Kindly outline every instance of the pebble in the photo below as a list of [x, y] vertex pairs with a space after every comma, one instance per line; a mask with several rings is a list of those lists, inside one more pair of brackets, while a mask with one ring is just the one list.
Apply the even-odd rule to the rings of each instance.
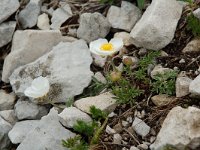
[[37, 27], [42, 30], [49, 30], [50, 28], [49, 20], [50, 22], [48, 15], [45, 13], [42, 14], [38, 16]]
[[108, 125], [106, 127], [106, 131], [105, 129], [106, 133], [111, 134], [115, 134], [117, 132]]
[[113, 137], [113, 143], [116, 144], [121, 144], [122, 138], [120, 134], [114, 134]]
[[136, 117], [135, 118], [132, 125], [133, 129], [135, 130], [137, 134], [143, 137], [144, 137], [150, 132], [150, 128], [145, 122], [140, 119]]

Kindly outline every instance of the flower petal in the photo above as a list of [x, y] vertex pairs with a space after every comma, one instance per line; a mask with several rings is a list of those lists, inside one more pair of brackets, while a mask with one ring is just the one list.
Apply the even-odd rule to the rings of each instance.
[[47, 78], [45, 77], [39, 76], [41, 77], [35, 78], [32, 82], [32, 83], [31, 87], [36, 90], [39, 91], [37, 90], [42, 90], [46, 88], [49, 89], [49, 82]]
[[118, 51], [123, 48], [123, 44], [124, 46], [122, 38], [114, 38], [112, 39], [111, 39], [109, 43], [113, 44], [115, 51]]
[[24, 92], [25, 95], [29, 97], [36, 98], [42, 97], [43, 95], [44, 94], [39, 91], [35, 91], [32, 87], [28, 87]]
[[100, 47], [104, 44], [109, 42], [105, 39], [100, 38], [100, 39], [90, 42], [89, 47], [90, 47], [90, 51], [95, 54], [99, 55]]

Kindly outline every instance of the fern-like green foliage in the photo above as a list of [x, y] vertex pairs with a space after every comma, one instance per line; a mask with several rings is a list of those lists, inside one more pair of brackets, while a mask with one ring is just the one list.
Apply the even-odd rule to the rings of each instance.
[[162, 94], [175, 95], [175, 85], [177, 74], [178, 74], [177, 71], [169, 71], [162, 74], [158, 74], [154, 76], [154, 79], [151, 84], [152, 90], [152, 92], [154, 92], [158, 94]]
[[152, 51], [150, 52], [142, 58], [140, 60], [138, 64], [138, 70], [134, 72], [134, 76], [136, 80], [142, 81], [145, 82], [149, 82], [149, 79], [147, 77], [147, 70], [149, 65], [151, 64], [155, 64], [155, 61], [154, 61], [156, 57], [157, 57], [161, 54], [160, 53], [159, 51]]
[[192, 34], [195, 36], [200, 36], [200, 20], [197, 18], [192, 14], [188, 16], [187, 19], [187, 29], [192, 31]]
[[90, 109], [90, 111], [92, 118], [98, 121], [106, 118], [107, 116], [107, 114], [101, 110], [95, 107], [96, 106], [91, 106]]
[[82, 136], [77, 135], [79, 136], [75, 136], [74, 138], [70, 138], [66, 140], [62, 140], [62, 143], [63, 147], [70, 148], [70, 150], [88, 150], [88, 144], [83, 141], [81, 137]]
[[135, 98], [141, 95], [142, 93], [142, 91], [131, 84], [127, 79], [123, 78], [117, 83], [117, 85], [112, 86], [112, 92], [116, 97], [117, 102], [121, 104], [125, 104], [128, 103], [132, 105], [134, 104], [135, 100]]
[[88, 137], [92, 137], [94, 132], [95, 128], [99, 126], [98, 125], [96, 122], [88, 123], [85, 122], [81, 120], [78, 120], [77, 122], [73, 127], [74, 130], [79, 133]]

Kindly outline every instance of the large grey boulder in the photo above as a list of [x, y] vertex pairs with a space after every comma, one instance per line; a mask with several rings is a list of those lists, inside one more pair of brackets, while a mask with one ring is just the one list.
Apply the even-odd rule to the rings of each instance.
[[142, 17], [134, 27], [131, 32], [132, 40], [133, 44], [139, 47], [143, 47], [147, 49], [159, 50], [164, 47], [170, 43], [174, 36], [177, 25], [182, 13], [182, 6], [175, 0], [153, 0], [150, 6], [147, 8]]
[[27, 121], [23, 121], [17, 122], [9, 132], [8, 134], [9, 138], [13, 144], [18, 144], [22, 142], [26, 137], [30, 131], [34, 129], [35, 127], [39, 125], [39, 120], [25, 120]]
[[53, 29], [59, 29], [61, 27], [62, 23], [63, 23], [72, 16], [72, 11], [69, 4], [63, 3], [65, 4], [61, 3], [61, 7], [57, 8], [54, 12], [53, 10], [53, 14], [51, 20], [52, 23], [50, 27]]
[[0, 24], [0, 47], [1, 47], [9, 43], [12, 39], [13, 34], [16, 26], [16, 22], [14, 21], [10, 21], [8, 22], [7, 22]]
[[13, 39], [11, 51], [9, 55], [5, 58], [2, 75], [2, 80], [5, 82], [9, 82], [8, 78], [9, 78], [13, 71], [20, 66], [25, 65], [29, 63], [34, 61], [46, 53], [52, 50], [53, 46], [56, 46], [60, 41], [68, 42], [66, 41], [71, 42], [75, 40], [74, 38], [62, 36], [60, 31], [52, 31], [44, 30], [46, 31], [35, 30], [31, 30], [19, 31], [19, 30], [15, 32]]
[[107, 92], [102, 94], [101, 94], [97, 96], [83, 98], [76, 101], [75, 101], [74, 105], [79, 109], [87, 113], [90, 113], [90, 108], [91, 106], [95, 106], [97, 108], [101, 109], [103, 111], [107, 111], [105, 112], [111, 113], [116, 107], [117, 106], [115, 96], [109, 92]]
[[14, 91], [18, 95], [23, 95], [26, 88], [30, 86], [32, 82], [36, 77], [41, 76], [47, 77], [49, 81], [50, 85], [50, 90], [44, 100], [50, 100], [53, 102], [65, 102], [69, 98], [82, 93], [84, 88], [88, 86], [91, 80], [93, 74], [90, 70], [90, 66], [92, 62], [92, 59], [86, 42], [82, 40], [79, 40], [72, 43], [60, 43], [54, 47], [52, 51], [41, 57], [32, 63], [22, 66], [16, 69], [10, 77], [10, 82]]
[[13, 109], [16, 97], [17, 96], [13, 93], [9, 93], [11, 94], [6, 93], [4, 90], [0, 90], [0, 111], [5, 110]]
[[59, 115], [60, 119], [60, 123], [61, 122], [63, 126], [70, 128], [71, 128], [76, 124], [78, 120], [81, 120], [85, 122], [92, 122], [92, 121], [91, 117], [87, 114], [81, 111], [75, 107], [67, 107], [69, 108], [65, 108]]
[[18, 19], [20, 23], [24, 29], [26, 28], [30, 28], [36, 25], [39, 14], [40, 14], [42, 2], [44, 0], [30, 0], [29, 2], [23, 10], [19, 13], [18, 18]]
[[11, 124], [10, 124], [0, 117], [0, 149], [3, 150], [8, 150], [9, 144], [10, 146], [10, 141], [8, 137], [8, 133], [11, 129], [12, 128]]
[[32, 130], [28, 133], [26, 137], [18, 147], [17, 150], [27, 150], [31, 148], [31, 150], [68, 150], [68, 149], [62, 146], [62, 142], [60, 141], [65, 140], [71, 138], [75, 136], [75, 134], [68, 130], [63, 127], [59, 122], [58, 112], [54, 109], [52, 109], [48, 115], [43, 117], [37, 126]]
[[18, 119], [18, 120], [29, 119], [39, 119], [43, 116], [47, 115], [48, 113], [48, 109], [46, 107], [42, 106], [40, 106], [27, 100], [25, 101], [18, 100], [18, 101], [15, 105], [14, 110], [15, 114]]
[[157, 136], [156, 141], [150, 146], [151, 150], [162, 150], [167, 144], [170, 145], [174, 146], [177, 150], [190, 149], [197, 149], [200, 144], [200, 128], [199, 124], [200, 120], [200, 109], [193, 107], [189, 107], [186, 109], [182, 108], [178, 106], [172, 109], [167, 116], [162, 125], [162, 127], [160, 131]]
[[104, 38], [109, 33], [111, 25], [110, 24], [108, 21], [102, 14], [96, 12], [94, 13], [83, 13], [80, 17], [80, 25], [77, 31], [77, 36], [82, 39], [86, 40], [88, 43], [99, 38]]
[[126, 31], [130, 32], [133, 27], [139, 19], [141, 17], [141, 13], [140, 9], [136, 7], [136, 6], [131, 3], [126, 1], [122, 1], [121, 6], [121, 8], [120, 8], [116, 6], [111, 6], [108, 11], [107, 16], [107, 18], [109, 22], [113, 28], [122, 29]]
[[18, 0], [1, 0], [0, 5], [0, 23], [1, 23], [7, 19], [9, 17], [18, 9], [20, 5]]

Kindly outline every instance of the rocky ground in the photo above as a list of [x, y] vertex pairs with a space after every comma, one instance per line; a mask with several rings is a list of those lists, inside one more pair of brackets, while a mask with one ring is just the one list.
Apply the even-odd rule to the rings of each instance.
[[[97, 0], [1, 0], [0, 5], [0, 74], [1, 78], [0, 87], [0, 150], [65, 150], [70, 149], [62, 145], [62, 140], [69, 140], [79, 134], [86, 143], [90, 143], [90, 147], [85, 149], [96, 150], [200, 150], [200, 104], [199, 100], [200, 92], [200, 14], [200, 1], [153, 0], [146, 0], [142, 8], [136, 0], [128, 1], [105, 1], [101, 3]], [[101, 131], [98, 137], [98, 142], [92, 145], [91, 139], [76, 131], [74, 127], [79, 119], [89, 124], [95, 120], [90, 110], [92, 105], [101, 110], [98, 115], [105, 112], [109, 115], [98, 121]], [[92, 42], [101, 38], [111, 40], [117, 38], [123, 40], [123, 47], [111, 55], [102, 56], [92, 50]], [[45, 81], [41, 80], [34, 85], [34, 81], [40, 76], [45, 77]], [[86, 150], [81, 147], [71, 150]], [[109, 49], [109, 45], [105, 45], [105, 51]], [[43, 92], [47, 91], [41, 96], [36, 96]], [[27, 89], [31, 89], [27, 95]], [[95, 130], [99, 131], [96, 126]]]

